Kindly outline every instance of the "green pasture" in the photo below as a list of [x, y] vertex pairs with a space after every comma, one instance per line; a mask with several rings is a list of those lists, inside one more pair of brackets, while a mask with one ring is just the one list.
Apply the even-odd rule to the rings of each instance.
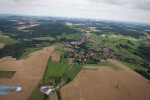
[[3, 43], [7, 45], [11, 45], [16, 43], [20, 41], [17, 41], [17, 40], [10, 38], [0, 38], [0, 43]]

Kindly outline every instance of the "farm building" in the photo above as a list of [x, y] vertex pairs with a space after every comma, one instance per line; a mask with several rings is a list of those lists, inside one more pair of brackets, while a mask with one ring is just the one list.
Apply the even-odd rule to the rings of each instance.
[[53, 86], [43, 86], [40, 88], [40, 92], [44, 93], [42, 94], [50, 95], [54, 90]]

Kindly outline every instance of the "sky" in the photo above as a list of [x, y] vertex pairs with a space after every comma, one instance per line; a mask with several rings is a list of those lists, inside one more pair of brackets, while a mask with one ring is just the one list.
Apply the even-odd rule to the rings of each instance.
[[0, 13], [3, 14], [16, 14], [27, 15], [46, 16], [54, 16], [79, 18], [83, 18], [100, 19], [110, 20], [125, 21], [137, 22], [150, 23], [150, 0], [0, 0]]

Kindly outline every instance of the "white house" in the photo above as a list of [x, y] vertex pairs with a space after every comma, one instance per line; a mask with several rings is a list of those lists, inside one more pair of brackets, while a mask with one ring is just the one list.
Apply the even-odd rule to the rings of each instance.
[[54, 90], [53, 86], [43, 86], [40, 88], [40, 92], [44, 93], [42, 94], [50, 95]]

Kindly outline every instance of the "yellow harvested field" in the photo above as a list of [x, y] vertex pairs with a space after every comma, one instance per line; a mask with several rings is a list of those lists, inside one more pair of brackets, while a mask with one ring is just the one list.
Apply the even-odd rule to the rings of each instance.
[[[61, 88], [61, 94], [62, 100], [149, 100], [150, 98], [150, 87], [149, 80], [146, 79], [137, 73], [133, 71], [127, 67], [123, 65], [117, 61], [116, 60], [108, 59], [108, 61], [112, 63], [121, 68], [121, 70], [113, 70], [112, 68], [108, 67], [104, 67], [102, 66], [97, 68], [99, 69], [95, 70], [82, 70], [73, 81]], [[92, 66], [88, 67], [91, 68], [92, 68]]]
[[20, 86], [22, 87], [22, 91], [17, 93], [18, 92], [12, 92], [6, 95], [0, 95], [0, 100], [27, 100], [27, 98], [31, 93], [34, 88], [38, 83], [42, 77], [46, 67], [49, 57], [53, 51], [54, 49], [54, 47], [47, 47], [43, 49], [38, 51], [31, 54], [30, 55], [27, 59], [17, 60], [13, 58], [9, 57], [5, 57], [1, 59], [0, 60], [0, 70], [5, 71], [17, 71], [12, 79], [1, 79], [0, 77], [0, 84], [2, 84], [14, 86]]

